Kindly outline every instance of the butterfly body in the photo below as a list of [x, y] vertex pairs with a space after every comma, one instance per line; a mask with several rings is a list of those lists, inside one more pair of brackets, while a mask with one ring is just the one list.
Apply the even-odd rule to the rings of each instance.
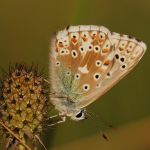
[[102, 26], [98, 26], [90, 25], [84, 26], [71, 26], [63, 30], [58, 32], [54, 38], [52, 39], [50, 57], [50, 69], [51, 97], [51, 101], [62, 116], [68, 116], [75, 120], [80, 120], [84, 118], [85, 107], [100, 97], [105, 93], [120, 80], [137, 64], [144, 54], [146, 49], [146, 45], [141, 41], [127, 35], [122, 35], [117, 33], [111, 32], [106, 28]]

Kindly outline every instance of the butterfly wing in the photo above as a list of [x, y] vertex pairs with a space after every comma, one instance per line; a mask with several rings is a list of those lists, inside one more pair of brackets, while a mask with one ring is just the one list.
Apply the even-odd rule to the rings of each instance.
[[51, 63], [50, 71], [51, 79], [51, 87], [53, 91], [62, 93], [68, 96], [71, 100], [80, 102], [81, 97], [85, 97], [85, 94], [95, 88], [97, 82], [104, 73], [110, 68], [113, 63], [112, 61], [113, 55], [113, 47], [110, 40], [110, 31], [106, 28], [102, 26], [101, 27], [95, 26], [72, 26], [67, 29], [58, 32], [56, 36], [52, 40], [50, 57]]
[[127, 74], [133, 69], [143, 56], [146, 50], [146, 46], [144, 42], [138, 40], [133, 37], [127, 35], [123, 35], [116, 33], [112, 32], [111, 35], [111, 39], [112, 43], [114, 46], [114, 53], [113, 62], [114, 62], [110, 69], [108, 71], [105, 77], [101, 80], [100, 80], [98, 84], [100, 85], [99, 89], [95, 90], [84, 97], [84, 101], [82, 98], [79, 104], [81, 106], [79, 107], [84, 107], [88, 105], [104, 94], [110, 89], [118, 82]]
[[96, 26], [90, 25], [88, 26], [71, 26], [62, 31], [59, 31], [52, 41], [51, 48], [50, 58], [51, 62], [50, 72], [51, 90], [56, 93], [60, 93], [68, 97], [71, 101], [75, 103], [76, 107], [81, 108], [86, 106], [93, 102], [107, 91], [132, 69], [142, 57], [145, 51], [146, 47], [144, 43], [138, 41], [133, 38], [131, 39], [125, 35], [120, 35], [115, 33], [111, 33], [108, 29], [102, 26]]

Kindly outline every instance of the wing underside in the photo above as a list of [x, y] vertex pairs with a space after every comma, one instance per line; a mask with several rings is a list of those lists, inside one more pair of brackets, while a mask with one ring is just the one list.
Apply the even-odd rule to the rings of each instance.
[[50, 75], [51, 87], [52, 91], [62, 93], [68, 97], [74, 102], [76, 103], [77, 107], [84, 107], [88, 105], [94, 101], [106, 92], [121, 79], [137, 64], [142, 57], [146, 50], [146, 46], [143, 42], [139, 41], [132, 37], [125, 35], [121, 35], [116, 33], [112, 33], [106, 28], [102, 26], [96, 26], [91, 25], [87, 26], [71, 26], [63, 31], [59, 31], [52, 41], [51, 48], [50, 58], [51, 62], [50, 71]]

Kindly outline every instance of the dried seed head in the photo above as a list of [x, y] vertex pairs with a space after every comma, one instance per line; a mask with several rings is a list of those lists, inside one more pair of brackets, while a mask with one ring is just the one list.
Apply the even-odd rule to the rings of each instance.
[[[32, 139], [43, 130], [43, 123], [45, 118], [48, 114], [47, 113], [48, 109], [50, 108], [48, 102], [48, 86], [44, 79], [41, 75], [38, 74], [37, 67], [26, 68], [24, 65], [17, 64], [14, 68], [11, 68], [9, 74], [6, 76], [2, 78], [0, 89], [0, 118], [3, 123], [21, 139], [23, 139], [25, 135], [26, 136], [30, 139]], [[5, 129], [2, 129], [4, 134], [10, 138], [12, 138], [12, 134], [11, 136]]]

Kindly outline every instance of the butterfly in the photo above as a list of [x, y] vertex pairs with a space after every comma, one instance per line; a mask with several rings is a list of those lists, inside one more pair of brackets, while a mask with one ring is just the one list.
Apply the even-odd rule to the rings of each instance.
[[50, 67], [49, 65], [50, 73], [50, 78], [51, 92], [50, 99], [52, 103], [59, 112], [59, 116], [63, 119], [60, 122], [66, 121], [66, 117], [70, 117], [73, 120], [77, 121], [85, 119], [86, 107], [103, 95], [132, 70], [135, 66], [140, 60], [143, 56], [146, 50], [146, 44], [143, 42], [135, 38], [128, 35], [111, 32], [107, 28], [103, 26], [89, 25], [80, 25], [78, 26], [69, 26], [63, 30], [58, 32], [52, 39], [51, 43], [50, 52]]

